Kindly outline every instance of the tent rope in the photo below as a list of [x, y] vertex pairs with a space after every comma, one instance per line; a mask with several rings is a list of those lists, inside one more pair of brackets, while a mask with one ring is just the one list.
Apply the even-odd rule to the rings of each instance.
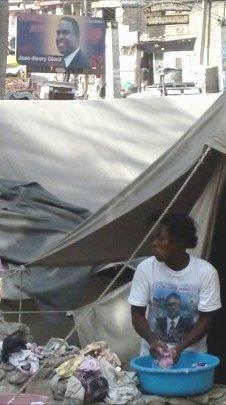
[[72, 310], [54, 310], [40, 311], [36, 310], [32, 311], [21, 311], [17, 310], [19, 311], [0, 311], [0, 315], [3, 314], [19, 314], [21, 312], [22, 315], [31, 314], [37, 314], [60, 313], [66, 313], [74, 311]]
[[[156, 229], [163, 218], [168, 212], [179, 197], [185, 188], [203, 163], [212, 148], [207, 147], [200, 157], [200, 158], [187, 178], [177, 192], [174, 197], [154, 224], [151, 228], [125, 263], [122, 268], [115, 277], [108, 285], [93, 304], [89, 308], [84, 315], [79, 318], [75, 323], [75, 325], [72, 329], [66, 336], [65, 338], [59, 346], [58, 351], [63, 343], [67, 341], [74, 333], [85, 319], [101, 301], [104, 296], [111, 288], [124, 271], [128, 265], [130, 261], [134, 258], [140, 249], [144, 244], [153, 232]], [[34, 379], [44, 367], [45, 362], [38, 370], [35, 374], [32, 375], [28, 381], [24, 384], [20, 390], [7, 404], [8, 405], [12, 404], [15, 399], [21, 394]]]
[[203, 163], [208, 154], [211, 149], [209, 146], [203, 153], [195, 166], [192, 171], [171, 201], [145, 236], [126, 262], [125, 263], [122, 268], [97, 299], [89, 308], [85, 314], [79, 318], [71, 332], [66, 336], [65, 340], [67, 341], [77, 329], [83, 321], [93, 310], [100, 302], [117, 280], [122, 274], [128, 265], [131, 260], [134, 259], [138, 252], [162, 220], [164, 216], [165, 216], [176, 201], [199, 168]]
[[30, 276], [31, 274], [30, 270], [25, 266], [27, 265], [19, 265], [19, 266], [9, 270], [14, 270], [5, 276], [0, 278], [0, 280], [1, 282], [13, 276], [14, 274], [19, 273], [25, 272], [29, 274]]

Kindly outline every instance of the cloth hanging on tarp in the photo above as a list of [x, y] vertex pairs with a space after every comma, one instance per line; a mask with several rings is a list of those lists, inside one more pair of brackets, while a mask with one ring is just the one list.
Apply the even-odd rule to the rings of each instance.
[[[5, 272], [1, 275], [5, 276], [10, 269], [25, 263], [32, 257], [50, 247], [59, 241], [73, 229], [83, 221], [90, 215], [90, 211], [82, 207], [77, 207], [61, 201], [53, 196], [36, 183], [26, 183], [0, 179], [0, 233], [1, 237], [0, 250], [0, 255], [5, 265]], [[81, 295], [85, 295], [86, 286], [90, 275], [90, 267], [69, 267], [62, 269], [57, 267], [51, 268], [39, 266], [32, 269], [31, 277], [23, 272], [23, 291], [30, 296], [35, 297], [43, 305], [42, 308], [48, 310], [53, 308], [68, 309], [75, 307], [81, 303], [87, 303]], [[14, 290], [15, 296], [11, 296], [12, 285], [19, 288], [20, 282], [20, 276], [19, 274], [7, 279], [3, 282], [3, 298], [19, 298], [19, 290]]]
[[[90, 214], [89, 210], [60, 201], [45, 190], [38, 183], [25, 183], [0, 179], [0, 232], [1, 238], [0, 253], [5, 265], [5, 270], [2, 276], [9, 274], [12, 268], [24, 263], [32, 257], [58, 242], [86, 219]], [[32, 269], [30, 275], [23, 273], [23, 289], [24, 297], [35, 297], [39, 304], [41, 310], [70, 310], [94, 301], [101, 293], [110, 280], [108, 275], [115, 276], [109, 271], [115, 267], [117, 272], [117, 263], [105, 266], [85, 266], [76, 266], [60, 268], [56, 266], [51, 268], [44, 266], [37, 266]], [[15, 299], [19, 298], [20, 277], [19, 273], [4, 280], [2, 290], [3, 298]], [[65, 315], [49, 315], [49, 320], [55, 322]], [[135, 268], [137, 261], [132, 261], [131, 269]], [[118, 266], [124, 266], [122, 261]]]

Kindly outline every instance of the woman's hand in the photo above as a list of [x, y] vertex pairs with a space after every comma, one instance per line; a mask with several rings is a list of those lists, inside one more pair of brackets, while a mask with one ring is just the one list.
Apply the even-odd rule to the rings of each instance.
[[172, 347], [172, 348], [168, 350], [171, 352], [173, 359], [174, 364], [178, 362], [180, 357], [181, 351], [182, 351], [179, 346], [174, 346], [176, 347]]
[[150, 353], [153, 357], [158, 359], [162, 357], [162, 353], [168, 350], [168, 348], [167, 344], [160, 339], [159, 338], [158, 336], [153, 336], [151, 340], [150, 342], [149, 340], [150, 350], [149, 348]]

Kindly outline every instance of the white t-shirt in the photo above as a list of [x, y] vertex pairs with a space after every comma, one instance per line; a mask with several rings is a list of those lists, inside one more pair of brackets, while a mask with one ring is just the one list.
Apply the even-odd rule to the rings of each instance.
[[[147, 306], [147, 310], [146, 317], [152, 331], [155, 332], [171, 347], [181, 341], [183, 334], [191, 328], [198, 319], [199, 312], [209, 312], [217, 310], [221, 307], [220, 294], [220, 286], [218, 274], [216, 270], [211, 264], [204, 260], [191, 256], [187, 267], [179, 271], [175, 271], [171, 269], [164, 263], [158, 261], [154, 256], [146, 259], [138, 265], [133, 280], [129, 298], [129, 303], [135, 306], [142, 307]], [[203, 352], [207, 351], [206, 342], [206, 336], [187, 349]], [[142, 338], [141, 355], [145, 355], [149, 354], [149, 344]], [[172, 326], [171, 321], [174, 316], [174, 321]], [[177, 314], [175, 307], [177, 307]]]

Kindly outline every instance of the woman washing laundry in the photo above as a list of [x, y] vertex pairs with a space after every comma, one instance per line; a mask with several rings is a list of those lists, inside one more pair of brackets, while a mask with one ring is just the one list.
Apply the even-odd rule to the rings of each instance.
[[221, 307], [219, 278], [216, 269], [208, 262], [187, 253], [186, 249], [194, 248], [197, 243], [197, 232], [192, 218], [186, 215], [170, 214], [163, 218], [151, 238], [150, 245], [151, 256], [139, 264], [134, 276], [129, 298], [131, 306], [132, 322], [135, 329], [142, 338], [141, 355], [150, 354], [157, 359], [161, 359], [165, 366], [177, 361], [182, 350], [188, 349], [200, 352], [207, 352], [206, 337], [214, 312]]

